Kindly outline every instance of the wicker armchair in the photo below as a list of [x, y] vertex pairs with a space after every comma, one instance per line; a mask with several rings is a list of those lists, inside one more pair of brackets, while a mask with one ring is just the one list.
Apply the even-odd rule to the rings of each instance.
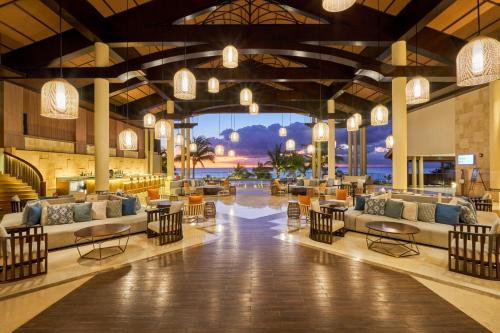
[[194, 203], [196, 204], [191, 203], [184, 205], [183, 210], [184, 215], [183, 216], [183, 220], [188, 223], [189, 223], [193, 222], [198, 223], [200, 219], [204, 219], [204, 217], [205, 203], [203, 202], [201, 203]]
[[7, 282], [24, 279], [39, 275], [46, 274], [48, 266], [47, 261], [48, 255], [47, 234], [43, 232], [43, 227], [39, 226], [27, 227], [12, 228], [6, 229], [0, 226], [0, 282]]
[[309, 238], [316, 241], [331, 244], [335, 235], [342, 236], [344, 235], [344, 221], [335, 219], [333, 214], [325, 213], [325, 209], [320, 212], [309, 210], [310, 218], [310, 229]]
[[449, 232], [448, 242], [449, 254], [449, 270], [455, 272], [484, 279], [496, 280], [500, 280], [499, 250], [500, 248], [500, 234], [490, 232], [492, 226], [463, 224], [454, 225], [454, 230]]
[[158, 236], [159, 240], [159, 245], [170, 244], [179, 241], [183, 239], [183, 232], [182, 228], [183, 214], [182, 210], [174, 213], [168, 214], [160, 214], [159, 220], [148, 223], [148, 236], [150, 233]]
[[490, 199], [484, 199], [480, 197], [471, 197], [470, 200], [475, 206], [476, 210], [481, 211], [492, 212], [492, 205], [493, 207], [492, 200]]

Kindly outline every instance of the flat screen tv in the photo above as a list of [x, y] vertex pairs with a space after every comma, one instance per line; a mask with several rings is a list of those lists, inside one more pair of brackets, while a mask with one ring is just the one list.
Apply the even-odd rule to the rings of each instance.
[[472, 154], [463, 154], [457, 156], [457, 164], [460, 165], [474, 165], [474, 155]]

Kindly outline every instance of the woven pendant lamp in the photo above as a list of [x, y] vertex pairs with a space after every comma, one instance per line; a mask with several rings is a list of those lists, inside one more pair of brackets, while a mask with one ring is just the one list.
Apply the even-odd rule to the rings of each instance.
[[171, 126], [167, 120], [163, 119], [159, 119], [156, 123], [154, 129], [155, 135], [155, 139], [171, 139], [171, 130], [172, 130]]
[[213, 77], [211, 77], [208, 81], [208, 92], [211, 93], [219, 93], [219, 81], [217, 78]]
[[387, 136], [385, 143], [386, 141], [386, 148], [388, 149], [392, 149], [394, 145], [394, 139], [392, 135], [388, 135], [390, 136]]
[[352, 6], [356, 3], [356, 0], [323, 0], [322, 3], [323, 8], [327, 11], [332, 12], [340, 12], [346, 10]]
[[318, 142], [324, 142], [328, 141], [329, 133], [329, 128], [327, 124], [323, 122], [319, 122], [314, 125], [312, 132], [313, 140], [313, 141]]
[[241, 90], [240, 95], [240, 104], [244, 106], [250, 106], [252, 103], [252, 92], [249, 88], [245, 88]]
[[156, 118], [152, 113], [148, 113], [144, 115], [143, 120], [143, 126], [146, 128], [155, 128]]
[[360, 130], [359, 129], [359, 126], [357, 121], [355, 117], [353, 116], [349, 117], [346, 122], [347, 131], [351, 132]]
[[371, 125], [374, 126], [380, 126], [388, 124], [388, 113], [389, 113], [388, 109], [384, 105], [380, 104], [376, 106], [371, 110]]
[[295, 147], [296, 145], [294, 140], [292, 139], [288, 139], [285, 143], [285, 150], [289, 152], [295, 151]]
[[120, 132], [118, 139], [119, 139], [119, 149], [123, 151], [134, 151], [138, 149], [138, 138], [136, 133], [130, 128], [126, 128]]
[[236, 155], [235, 151], [231, 149], [231, 150], [228, 151], [228, 157], [235, 157]]
[[192, 100], [196, 98], [196, 80], [194, 74], [186, 68], [183, 68], [176, 72], [173, 79], [174, 91], [174, 97], [184, 100]]
[[256, 103], [252, 103], [249, 107], [249, 114], [252, 115], [258, 115], [259, 113], [259, 105]]
[[219, 144], [217, 144], [214, 149], [215, 155], [218, 156], [223, 156], [224, 154], [224, 150], [225, 150], [223, 145]]
[[418, 76], [410, 80], [409, 80], [406, 86], [406, 104], [412, 105], [424, 103], [429, 101], [430, 97], [430, 86], [429, 82], [425, 77]]
[[238, 52], [236, 48], [232, 45], [227, 45], [223, 50], [222, 54], [223, 62], [223, 66], [227, 68], [234, 68], [238, 67]]
[[315, 146], [311, 144], [309, 144], [306, 149], [306, 152], [310, 155], [314, 154], [316, 149], [315, 150]]

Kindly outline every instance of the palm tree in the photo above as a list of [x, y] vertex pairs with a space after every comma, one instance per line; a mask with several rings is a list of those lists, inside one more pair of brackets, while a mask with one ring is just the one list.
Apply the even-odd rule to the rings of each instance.
[[267, 152], [270, 160], [265, 162], [265, 165], [269, 165], [273, 167], [276, 171], [276, 174], [277, 178], [280, 178], [281, 172], [284, 168], [285, 166], [285, 159], [282, 153], [282, 145], [280, 144], [276, 144], [274, 150], [272, 150]]
[[301, 174], [300, 175], [304, 177], [308, 168], [310, 167], [310, 164], [307, 157], [298, 154], [294, 152], [286, 157], [285, 164], [285, 169], [291, 174], [295, 175], [297, 171]]
[[[207, 138], [203, 136], [193, 137], [192, 143], [196, 143], [198, 149], [194, 152], [191, 152], [192, 170], [192, 177], [195, 178], [195, 169], [197, 164], [200, 163], [203, 168], [205, 168], [204, 161], [209, 161], [214, 163], [215, 159], [215, 155], [213, 146]], [[175, 158], [176, 161], [180, 160], [180, 155]]]

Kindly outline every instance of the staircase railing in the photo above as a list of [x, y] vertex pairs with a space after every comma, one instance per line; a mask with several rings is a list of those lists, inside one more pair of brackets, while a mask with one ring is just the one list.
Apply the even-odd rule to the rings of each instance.
[[10, 153], [4, 152], [4, 171], [8, 174], [21, 180], [30, 186], [41, 196], [46, 196], [46, 182], [43, 177], [40, 171], [34, 166], [30, 163]]

